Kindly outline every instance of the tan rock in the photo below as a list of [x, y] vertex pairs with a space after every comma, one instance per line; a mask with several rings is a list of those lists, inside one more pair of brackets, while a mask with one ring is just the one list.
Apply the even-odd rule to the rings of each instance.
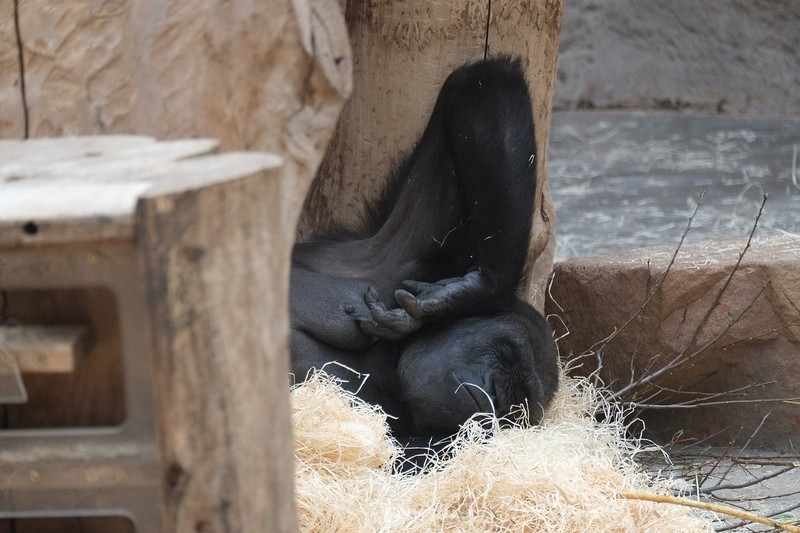
[[[638, 405], [673, 405], [644, 410], [643, 417], [653, 437], [668, 439], [675, 435], [712, 445], [743, 444], [754, 434], [749, 446], [777, 449], [790, 449], [800, 432], [800, 283], [800, 238], [787, 236], [754, 241], [736, 269], [735, 265], [746, 242], [712, 242], [684, 246], [662, 282], [675, 249], [651, 248], [628, 253], [573, 259], [558, 264], [547, 304], [547, 313], [559, 315], [563, 323], [550, 319], [558, 331], [569, 333], [558, 342], [563, 357], [581, 365], [575, 372], [589, 374], [602, 362], [601, 379], [624, 399]], [[656, 375], [648, 387], [646, 377]], [[665, 371], [675, 361], [681, 362]]]

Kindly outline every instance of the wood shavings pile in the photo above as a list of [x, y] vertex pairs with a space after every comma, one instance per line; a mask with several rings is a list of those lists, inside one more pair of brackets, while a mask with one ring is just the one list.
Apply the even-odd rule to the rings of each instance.
[[[560, 390], [540, 427], [489, 428], [475, 420], [467, 423], [452, 445], [452, 458], [422, 475], [392, 474], [392, 464], [402, 451], [388, 435], [386, 417], [379, 408], [368, 405], [346, 392], [324, 374], [319, 374], [292, 388], [291, 397], [296, 453], [296, 497], [301, 532], [578, 532], [712, 532], [711, 520], [684, 507], [618, 498], [620, 492], [673, 493], [675, 482], [648, 477], [632, 460], [642, 444], [624, 438], [621, 414], [603, 400], [602, 395], [586, 381], [563, 377]], [[597, 422], [592, 415], [599, 406], [606, 411], [606, 422]]]

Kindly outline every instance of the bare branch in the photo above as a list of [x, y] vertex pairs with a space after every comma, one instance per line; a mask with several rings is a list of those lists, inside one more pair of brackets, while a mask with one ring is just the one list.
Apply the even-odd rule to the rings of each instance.
[[800, 396], [793, 398], [778, 398], [729, 400], [705, 402], [698, 400], [698, 403], [692, 403], [688, 402], [667, 404], [652, 404], [633, 402], [626, 402], [629, 406], [639, 409], [660, 410], [683, 409], [689, 409], [720, 405], [744, 404], [767, 403], [788, 403], [800, 401]]
[[[676, 354], [671, 361], [658, 370], [642, 376], [637, 382], [629, 384], [613, 394], [614, 399], [620, 400], [630, 396], [636, 389], [653, 383], [663, 375], [673, 370], [682, 364], [701, 353], [704, 348], [695, 351], [687, 357], [687, 353], [697, 339], [699, 332], [703, 330], [727, 289], [733, 277], [740, 267], [742, 259], [750, 247], [768, 195], [764, 195], [760, 207], [746, 243], [743, 249], [739, 254], [737, 261], [711, 305], [698, 325], [685, 349]], [[755, 298], [732, 323], [736, 323], [752, 306], [755, 301], [765, 290], [769, 283], [767, 283]], [[633, 318], [625, 322], [626, 326]], [[725, 332], [732, 326], [729, 325]], [[677, 249], [673, 259], [677, 254]]]
[[764, 475], [747, 482], [737, 483], [719, 484], [709, 488], [701, 487], [701, 492], [704, 494], [711, 494], [711, 493], [723, 490], [731, 490], [751, 487], [769, 479], [772, 479], [791, 471], [796, 467], [792, 466], [788, 466], [769, 474]]
[[679, 242], [664, 273], [643, 303], [635, 313], [624, 323], [620, 327], [615, 329], [609, 336], [602, 340], [597, 342], [588, 348], [584, 353], [593, 352], [596, 347], [607, 344], [622, 331], [643, 312], [652, 299], [660, 290], [666, 278], [674, 264], [678, 254], [692, 225], [692, 223], [702, 203], [704, 191], [701, 191], [697, 203], [693, 212], [689, 219], [686, 227], [682, 234]]
[[624, 499], [646, 501], [673, 504], [711, 511], [720, 514], [730, 515], [748, 522], [753, 522], [762, 524], [792, 533], [800, 533], [800, 527], [790, 524], [780, 522], [751, 513], [742, 511], [733, 507], [709, 503], [672, 496], [656, 494], [633, 492], [623, 492], [618, 495]]

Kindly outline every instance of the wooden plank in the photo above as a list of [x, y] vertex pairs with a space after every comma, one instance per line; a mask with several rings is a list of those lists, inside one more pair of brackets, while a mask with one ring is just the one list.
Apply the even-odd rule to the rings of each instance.
[[74, 371], [76, 358], [83, 356], [87, 347], [87, 338], [88, 328], [80, 326], [0, 326], [0, 350], [14, 358], [19, 368], [22, 373], [68, 373]]
[[167, 531], [196, 531], [201, 523], [207, 531], [291, 531], [296, 527], [294, 513], [292, 444], [288, 399], [288, 283], [292, 238], [283, 231], [285, 207], [282, 203], [282, 167], [274, 167], [224, 181], [212, 180], [204, 182], [191, 180], [151, 190], [142, 199], [137, 210], [138, 239], [147, 275], [158, 428], [162, 461], [162, 481], [165, 497], [165, 527]]
[[112, 153], [127, 148], [156, 143], [155, 139], [145, 136], [116, 135], [112, 136], [88, 136], [47, 138], [20, 140], [0, 140], [0, 171], [1, 181], [13, 180], [14, 174], [33, 167], [37, 168], [48, 164], [75, 159], [92, 154]]
[[146, 197], [153, 197], [166, 194], [173, 194], [203, 186], [224, 183], [234, 178], [253, 174], [265, 170], [274, 170], [280, 168], [283, 162], [282, 158], [272, 154], [252, 152], [230, 152], [217, 155], [194, 158], [178, 162], [162, 169], [151, 177], [152, 186], [141, 196]]
[[[137, 138], [123, 138], [125, 142], [118, 142], [113, 136], [100, 138], [92, 137], [36, 139], [24, 142], [10, 142], [8, 147], [3, 147], [7, 143], [0, 142], [0, 151], [8, 152], [0, 166], [0, 182], [16, 183], [37, 180], [57, 183], [64, 180], [74, 180], [102, 182], [141, 180], [163, 165], [186, 158], [210, 153], [217, 147], [217, 141], [210, 139], [198, 139], [152, 142], [137, 142]], [[42, 153], [50, 154], [43, 158]]]
[[[220, 181], [280, 164], [280, 158], [269, 154], [236, 152], [205, 155], [215, 149], [216, 141], [205, 139], [157, 142], [147, 138], [111, 136], [20, 141], [0, 141], [0, 153], [5, 153], [9, 159], [0, 162], [0, 246], [45, 245], [111, 240], [133, 240], [133, 214], [137, 199], [152, 186], [177, 187], [188, 181], [207, 182]], [[53, 157], [42, 157], [41, 153], [51, 153]]]

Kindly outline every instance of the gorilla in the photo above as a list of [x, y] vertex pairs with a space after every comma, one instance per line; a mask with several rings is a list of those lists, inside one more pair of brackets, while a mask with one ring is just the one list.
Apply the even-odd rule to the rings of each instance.
[[[533, 201], [536, 184], [534, 131], [530, 97], [519, 60], [500, 58], [471, 63], [454, 71], [443, 84], [427, 126], [410, 156], [396, 169], [372, 212], [370, 229], [362, 235], [327, 235], [296, 245], [293, 251], [290, 292], [292, 370], [296, 380], [304, 379], [311, 368], [322, 368], [340, 378], [365, 401], [380, 405], [390, 416], [392, 432], [397, 439], [448, 438], [474, 413], [491, 412], [503, 418], [517, 405], [526, 405], [531, 423], [537, 423], [558, 387], [557, 355], [551, 331], [542, 315], [516, 295], [523, 278], [532, 221]], [[350, 369], [369, 377], [357, 384]]]

